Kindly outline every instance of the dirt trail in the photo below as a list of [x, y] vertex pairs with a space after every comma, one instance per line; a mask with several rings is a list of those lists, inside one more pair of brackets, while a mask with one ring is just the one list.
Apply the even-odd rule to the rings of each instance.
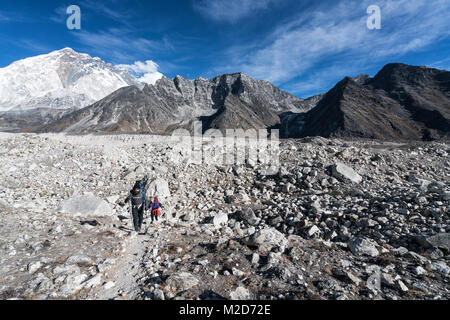
[[120, 258], [110, 271], [108, 271], [104, 280], [106, 283], [113, 282], [114, 286], [110, 288], [100, 287], [92, 292], [87, 299], [100, 300], [135, 300], [141, 297], [142, 291], [140, 282], [145, 276], [145, 267], [149, 265], [145, 260], [146, 254], [155, 244], [161, 242], [160, 236], [166, 228], [162, 222], [151, 223], [149, 218], [143, 226], [143, 232], [139, 234], [129, 235], [128, 239]]

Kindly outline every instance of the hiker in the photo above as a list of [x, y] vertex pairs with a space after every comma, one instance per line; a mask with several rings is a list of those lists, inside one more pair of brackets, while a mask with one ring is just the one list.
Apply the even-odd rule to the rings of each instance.
[[157, 197], [155, 197], [153, 201], [149, 207], [149, 210], [151, 206], [151, 212], [152, 222], [153, 224], [154, 220], [158, 221], [158, 219], [161, 215], [161, 206]]
[[130, 201], [131, 213], [132, 213], [134, 228], [136, 232], [140, 232], [143, 221], [144, 212], [146, 211], [147, 207], [146, 192], [146, 188], [148, 180], [146, 177], [144, 180], [136, 182], [128, 197], [125, 201], [125, 203]]

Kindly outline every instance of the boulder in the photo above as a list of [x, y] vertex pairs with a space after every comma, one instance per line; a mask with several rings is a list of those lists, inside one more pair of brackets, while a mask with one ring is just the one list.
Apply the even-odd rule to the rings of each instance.
[[428, 236], [423, 236], [425, 235], [418, 236], [414, 236], [413, 239], [423, 247], [427, 249], [432, 248], [440, 248], [444, 249], [448, 251], [450, 250], [450, 233], [441, 233], [436, 235]]
[[83, 287], [86, 288], [91, 288], [99, 286], [102, 282], [102, 276], [101, 274], [97, 274], [91, 278], [83, 283]]
[[163, 291], [159, 289], [155, 289], [153, 293], [153, 300], [161, 301], [165, 300], [165, 296]]
[[111, 281], [108, 282], [103, 285], [103, 287], [105, 290], [109, 290], [115, 287], [115, 282]]
[[268, 250], [269, 252], [273, 248], [277, 246], [282, 247], [286, 247], [288, 241], [283, 234], [274, 228], [267, 228], [262, 230], [255, 233], [248, 238], [243, 241], [249, 246], [253, 246]]
[[251, 257], [251, 261], [252, 265], [258, 265], [260, 261], [260, 257], [257, 253], [253, 253]]
[[183, 272], [182, 273], [176, 274], [169, 277], [166, 281], [166, 290], [176, 293], [183, 291], [188, 290], [197, 285], [198, 285], [199, 281], [196, 277], [189, 273]]
[[346, 165], [342, 163], [337, 163], [336, 165], [332, 166], [332, 175], [337, 179], [343, 182], [351, 182], [358, 183], [358, 184], [362, 182], [362, 177], [354, 170]]
[[107, 202], [101, 199], [96, 197], [90, 193], [86, 193], [88, 194], [76, 196], [61, 202], [58, 211], [62, 213], [77, 216], [87, 216], [98, 217], [111, 216], [115, 213]]
[[153, 197], [157, 197], [163, 202], [167, 201], [170, 199], [171, 195], [168, 182], [165, 180], [161, 178], [157, 178], [152, 181], [149, 185], [147, 189], [147, 196], [148, 194], [150, 200], [153, 200]]
[[180, 217], [183, 222], [191, 222], [195, 220], [196, 216], [197, 215], [193, 212], [189, 212], [184, 215]]
[[369, 290], [376, 294], [381, 291], [381, 275], [378, 273], [374, 273], [374, 274], [370, 276], [366, 282], [366, 285]]
[[241, 193], [234, 194], [233, 196], [229, 197], [229, 202], [233, 204], [244, 203], [250, 203], [251, 201], [251, 200], [248, 195], [244, 192], [239, 192]]
[[441, 195], [443, 200], [446, 201], [450, 201], [450, 191], [443, 191]]
[[68, 265], [72, 264], [85, 265], [93, 265], [94, 263], [94, 262], [91, 257], [88, 256], [83, 254], [74, 254], [67, 259], [66, 264]]
[[317, 226], [313, 225], [308, 231], [308, 233], [307, 231], [309, 237], [311, 237], [315, 235], [315, 234], [320, 232], [320, 230]]
[[276, 166], [270, 166], [263, 168], [260, 171], [259, 169], [259, 173], [261, 176], [265, 176], [270, 177], [278, 175], [280, 171], [280, 168]]
[[226, 226], [228, 223], [228, 215], [225, 213], [218, 213], [213, 219], [213, 223], [216, 229], [218, 229], [222, 227], [222, 226]]
[[258, 224], [259, 220], [256, 216], [254, 212], [251, 208], [246, 208], [237, 213], [239, 219], [252, 226], [254, 226]]
[[31, 274], [37, 273], [35, 272], [40, 269], [42, 266], [41, 262], [37, 261], [39, 262], [35, 262], [28, 264], [27, 269], [27, 271]]
[[230, 296], [231, 300], [249, 300], [250, 298], [250, 293], [246, 288], [242, 287], [238, 287], [238, 288], [230, 293]]
[[373, 257], [379, 256], [379, 252], [375, 245], [369, 240], [364, 238], [357, 237], [349, 241], [348, 246], [352, 253], [357, 256], [361, 256], [365, 255]]

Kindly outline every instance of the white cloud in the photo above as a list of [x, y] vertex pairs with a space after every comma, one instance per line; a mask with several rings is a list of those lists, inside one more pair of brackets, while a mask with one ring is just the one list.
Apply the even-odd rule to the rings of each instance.
[[194, 9], [209, 19], [217, 21], [223, 21], [233, 23], [245, 17], [258, 10], [263, 10], [269, 8], [270, 5], [281, 0], [256, 0], [258, 1], [250, 0], [197, 0], [193, 5]]
[[49, 19], [54, 22], [60, 24], [65, 23], [68, 16], [66, 11], [68, 6], [67, 5], [63, 5], [58, 7], [54, 10], [54, 14], [50, 16], [50, 18]]
[[[450, 5], [449, 0], [438, 0], [431, 2], [427, 0], [395, 0], [378, 1], [382, 15], [382, 30], [368, 30], [366, 26], [366, 10], [369, 5], [373, 4], [373, 0], [366, 0], [355, 2], [345, 1], [335, 2], [328, 6], [324, 5], [303, 12], [289, 23], [279, 26], [266, 38], [244, 46], [230, 47], [227, 65], [215, 70], [228, 72], [230, 65], [256, 78], [271, 81], [278, 85], [287, 84], [292, 87], [299, 88], [297, 92], [301, 92], [300, 86], [311, 72], [319, 70], [325, 75], [336, 76], [335, 70], [352, 70], [356, 66], [371, 66], [385, 60], [392, 62], [407, 53], [420, 51], [440, 40], [448, 38], [450, 34], [450, 20], [448, 16]], [[297, 84], [291, 82], [303, 77]], [[309, 85], [308, 90], [312, 89]]]
[[136, 61], [134, 64], [130, 65], [125, 64], [117, 65], [115, 66], [120, 69], [125, 70], [137, 76], [139, 81], [144, 83], [155, 84], [157, 80], [161, 79], [164, 75], [158, 71], [159, 67], [158, 64], [150, 60], [144, 62], [140, 61]]
[[[119, 9], [118, 6], [122, 2], [113, 0], [106, 1], [102, 1], [102, 2], [94, 0], [84, 0], [80, 2], [80, 6], [83, 10], [85, 8], [91, 10], [116, 21], [126, 24], [128, 19], [133, 18], [132, 10], [128, 7], [125, 12], [123, 8]], [[104, 2], [108, 2], [106, 6]]]
[[171, 42], [168, 38], [164, 37], [160, 40], [151, 40], [134, 36], [134, 31], [127, 28], [110, 28], [108, 31], [90, 32], [83, 30], [79, 32], [73, 32], [70, 34], [77, 38], [79, 43], [83, 46], [82, 49], [86, 51], [92, 52], [100, 56], [107, 57], [115, 63], [127, 62], [129, 61], [138, 60], [137, 54], [147, 56], [151, 56], [157, 52], [165, 52], [168, 50], [175, 50]]
[[20, 22], [22, 23], [31, 22], [31, 19], [27, 18], [26, 18], [21, 14], [17, 12], [8, 12], [2, 11], [4, 12], [0, 12], [0, 23], [5, 23]]
[[434, 61], [429, 64], [428, 66], [432, 68], [435, 68], [443, 70], [450, 70], [450, 57], [448, 58], [437, 61]]

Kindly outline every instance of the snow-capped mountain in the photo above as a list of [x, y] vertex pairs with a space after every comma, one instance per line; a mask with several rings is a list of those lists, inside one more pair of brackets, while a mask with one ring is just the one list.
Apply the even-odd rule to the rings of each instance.
[[61, 50], [15, 62], [4, 68], [0, 68], [0, 111], [20, 111], [38, 109], [64, 109], [69, 110], [82, 108], [102, 99], [118, 89], [131, 85], [144, 86], [138, 80], [127, 72], [104, 62], [99, 58], [93, 58], [87, 54], [77, 53], [69, 47]]

